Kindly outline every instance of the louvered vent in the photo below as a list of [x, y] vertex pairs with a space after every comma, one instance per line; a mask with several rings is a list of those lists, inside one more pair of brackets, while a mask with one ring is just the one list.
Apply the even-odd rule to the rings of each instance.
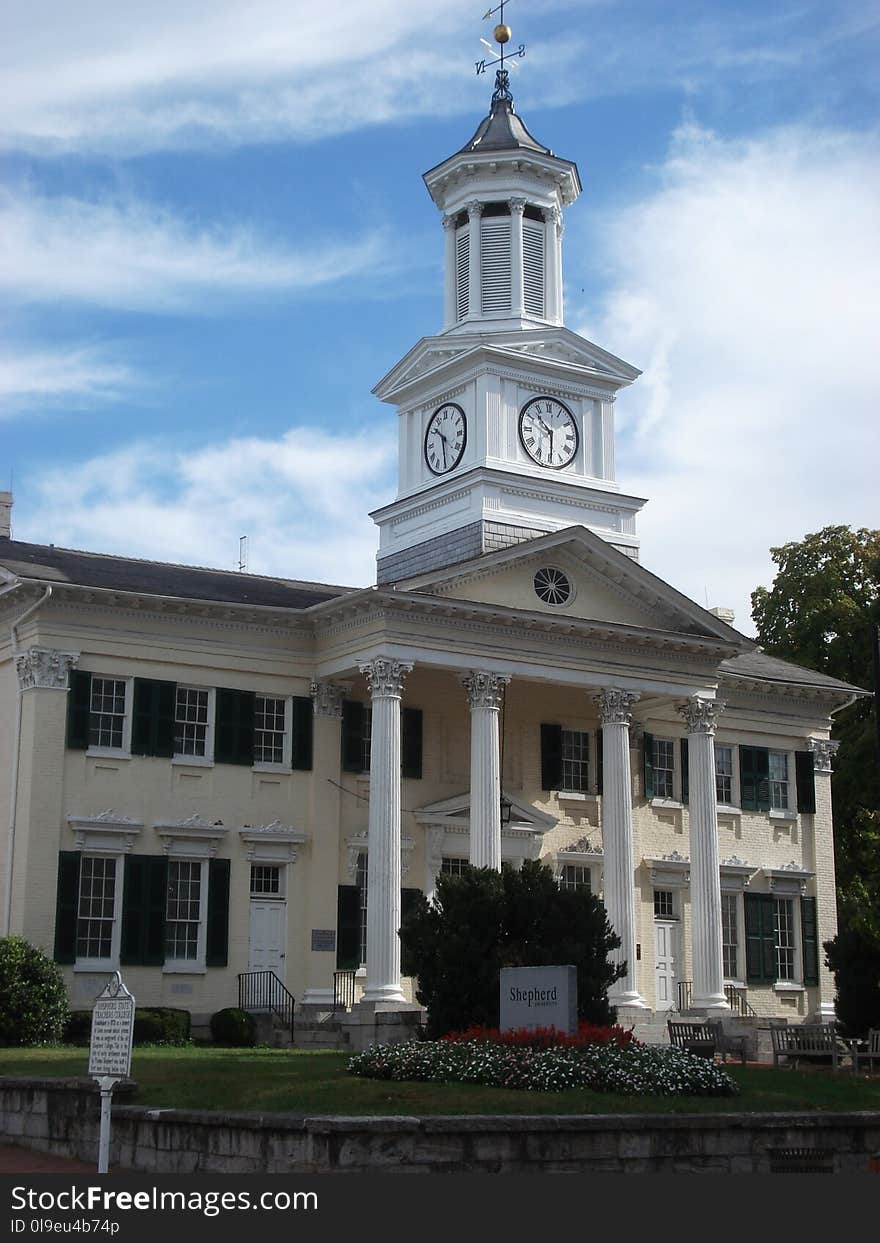
[[483, 313], [509, 312], [511, 308], [511, 234], [509, 217], [496, 217], [481, 220], [481, 308]]
[[524, 218], [523, 227], [524, 306], [527, 313], [541, 318], [545, 318], [545, 283], [544, 230], [542, 225]]
[[469, 229], [467, 225], [456, 230], [456, 315], [458, 320], [462, 320], [467, 316], [469, 307]]

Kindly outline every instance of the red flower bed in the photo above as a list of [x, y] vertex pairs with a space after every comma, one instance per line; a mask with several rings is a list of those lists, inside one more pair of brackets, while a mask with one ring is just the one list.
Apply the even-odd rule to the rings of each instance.
[[532, 1030], [521, 1028], [504, 1032], [476, 1024], [463, 1031], [448, 1033], [441, 1039], [452, 1042], [481, 1041], [504, 1045], [542, 1049], [554, 1047], [580, 1047], [593, 1044], [614, 1044], [623, 1049], [634, 1042], [632, 1030], [618, 1026], [601, 1026], [580, 1022], [576, 1036], [570, 1036], [551, 1027]]

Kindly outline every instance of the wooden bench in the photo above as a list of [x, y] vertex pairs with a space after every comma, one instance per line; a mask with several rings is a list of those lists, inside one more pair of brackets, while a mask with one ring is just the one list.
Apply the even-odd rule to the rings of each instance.
[[857, 1071], [860, 1063], [867, 1062], [870, 1070], [873, 1071], [875, 1061], [880, 1065], [880, 1028], [869, 1030], [867, 1040], [861, 1040], [855, 1043], [853, 1052], [854, 1060], [854, 1067]]
[[848, 1056], [855, 1058], [852, 1047], [840, 1037], [833, 1024], [800, 1024], [802, 1025], [771, 1027], [774, 1066], [778, 1066], [780, 1059], [784, 1058], [796, 1067], [801, 1059], [830, 1058], [833, 1069], [838, 1069], [840, 1057]]
[[704, 1023], [668, 1020], [667, 1025], [671, 1045], [703, 1057], [714, 1059], [716, 1051], [716, 1041], [713, 1033]]
[[706, 1027], [712, 1034], [716, 1045], [716, 1049], [726, 1064], [728, 1054], [738, 1056], [744, 1066], [747, 1061], [747, 1048], [749, 1037], [744, 1034], [735, 1034], [725, 1031], [722, 1021], [718, 1019], [714, 1020], [706, 1020]]

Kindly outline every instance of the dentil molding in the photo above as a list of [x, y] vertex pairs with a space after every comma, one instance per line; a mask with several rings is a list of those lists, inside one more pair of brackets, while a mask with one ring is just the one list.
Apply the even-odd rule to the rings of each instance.
[[80, 654], [38, 647], [33, 647], [15, 656], [16, 669], [21, 690], [36, 689], [50, 689], [67, 691], [69, 670], [75, 666]]

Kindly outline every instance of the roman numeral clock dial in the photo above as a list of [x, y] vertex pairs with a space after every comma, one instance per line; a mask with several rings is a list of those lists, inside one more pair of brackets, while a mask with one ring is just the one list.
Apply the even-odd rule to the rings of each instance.
[[546, 396], [530, 399], [523, 407], [519, 417], [519, 435], [524, 450], [538, 465], [560, 470], [572, 462], [578, 450], [579, 436], [575, 418], [567, 407], [560, 401]]
[[425, 435], [424, 450], [425, 461], [430, 471], [436, 475], [442, 475], [454, 469], [460, 462], [466, 446], [467, 430], [466, 419], [463, 409], [455, 403], [446, 403], [434, 411], [429, 421]]

